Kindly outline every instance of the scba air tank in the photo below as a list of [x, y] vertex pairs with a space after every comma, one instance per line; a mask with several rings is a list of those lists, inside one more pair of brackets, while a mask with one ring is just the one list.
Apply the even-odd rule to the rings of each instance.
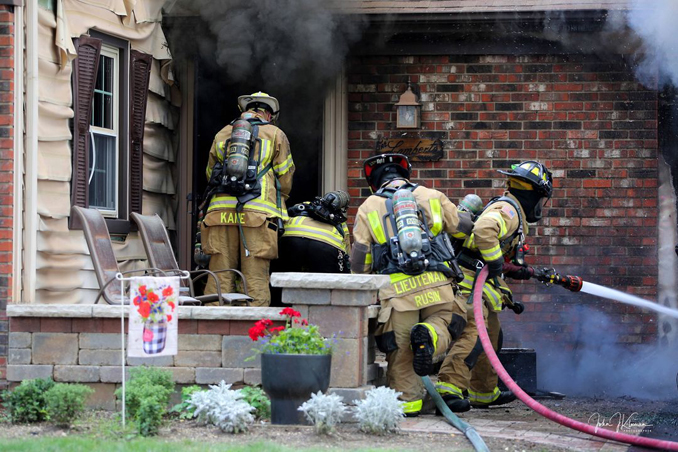
[[227, 153], [227, 173], [231, 181], [239, 180], [244, 177], [247, 170], [249, 158], [252, 133], [252, 126], [247, 120], [237, 120], [232, 127], [232, 132]]
[[407, 189], [399, 189], [394, 194], [392, 199], [394, 216], [400, 247], [404, 254], [410, 257], [416, 257], [421, 254], [422, 244], [421, 228], [419, 220], [417, 203], [411, 191]]

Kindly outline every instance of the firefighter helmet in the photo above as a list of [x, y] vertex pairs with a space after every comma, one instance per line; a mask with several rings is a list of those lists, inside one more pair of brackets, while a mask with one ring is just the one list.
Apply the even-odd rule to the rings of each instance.
[[238, 106], [242, 112], [252, 108], [264, 108], [270, 112], [272, 116], [272, 121], [278, 120], [279, 112], [279, 103], [277, 99], [261, 91], [248, 95], [243, 95], [238, 97]]
[[404, 178], [410, 178], [411, 165], [406, 155], [395, 153], [387, 153], [370, 157], [364, 161], [364, 171], [366, 179], [373, 193], [377, 191], [382, 184], [382, 180], [385, 175], [397, 175]]
[[550, 198], [553, 191], [552, 173], [541, 163], [534, 161], [525, 161], [518, 164], [512, 165], [511, 170], [499, 170], [500, 173], [507, 175], [509, 179], [513, 178], [527, 182], [543, 197]]

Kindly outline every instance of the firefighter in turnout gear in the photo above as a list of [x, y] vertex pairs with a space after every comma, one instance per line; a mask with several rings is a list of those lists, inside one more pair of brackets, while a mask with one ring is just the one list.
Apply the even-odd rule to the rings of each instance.
[[[231, 268], [241, 270], [247, 281], [249, 294], [254, 299], [253, 306], [268, 306], [270, 302], [269, 277], [270, 261], [278, 257], [278, 235], [283, 231], [283, 224], [288, 218], [285, 202], [292, 188], [292, 180], [295, 169], [287, 137], [284, 132], [273, 124], [279, 113], [279, 103], [273, 96], [260, 92], [237, 98], [242, 113], [240, 117], [217, 133], [211, 148], [206, 172], [209, 183], [204, 218], [201, 223], [202, 250], [210, 256], [209, 269], [215, 271]], [[218, 276], [223, 293], [235, 291], [234, 272], [219, 272]], [[205, 289], [206, 293], [216, 293], [216, 284], [211, 278]]]
[[402, 393], [405, 415], [416, 416], [421, 410], [425, 391], [420, 377], [431, 373], [433, 361], [442, 357], [449, 346], [460, 319], [453, 317], [454, 312], [463, 312], [464, 306], [456, 306], [452, 277], [460, 278], [461, 270], [456, 274], [447, 262], [451, 257], [448, 233], [459, 238], [471, 233], [472, 224], [470, 216], [460, 213], [452, 202], [441, 192], [411, 183], [409, 179], [411, 166], [406, 156], [399, 154], [383, 154], [368, 158], [364, 164], [365, 175], [373, 194], [359, 207], [353, 232], [354, 241], [351, 253], [351, 270], [355, 273], [389, 274], [391, 284], [379, 292], [381, 308], [375, 337], [379, 349], [387, 355], [387, 377], [389, 386]]
[[334, 191], [326, 194], [322, 197], [317, 197], [314, 201], [297, 204], [288, 209], [290, 219], [285, 225], [285, 231], [280, 241], [280, 258], [273, 263], [274, 271], [289, 272], [349, 273], [350, 236], [346, 222], [346, 214], [350, 198], [347, 192], [341, 191]]
[[524, 239], [528, 232], [528, 223], [536, 223], [542, 218], [542, 204], [551, 197], [553, 189], [551, 174], [543, 164], [533, 161], [526, 161], [513, 166], [511, 170], [499, 172], [508, 175], [508, 190], [501, 196], [490, 201], [475, 221], [472, 234], [464, 242], [458, 260], [464, 272], [464, 279], [459, 285], [458, 301], [466, 307], [466, 325], [461, 336], [448, 353], [439, 372], [439, 381], [436, 387], [451, 410], [460, 412], [474, 407], [485, 407], [506, 404], [516, 399], [511, 391], [500, 391], [497, 386], [498, 378], [481, 346], [473, 314], [471, 296], [477, 271], [487, 265], [489, 272], [487, 282], [483, 285], [484, 317], [492, 343], [497, 352], [501, 349], [502, 335], [498, 314], [504, 307], [508, 307], [518, 314], [524, 309], [522, 303], [512, 300], [512, 294], [502, 276], [507, 276], [516, 279], [530, 279], [528, 273], [517, 270], [502, 275], [505, 259], [523, 267]]

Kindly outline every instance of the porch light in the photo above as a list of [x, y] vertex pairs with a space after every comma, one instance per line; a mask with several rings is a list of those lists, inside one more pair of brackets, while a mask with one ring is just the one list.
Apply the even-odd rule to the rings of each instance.
[[421, 104], [417, 102], [416, 96], [412, 91], [410, 82], [408, 81], [407, 90], [399, 97], [399, 102], [394, 105], [397, 107], [397, 123], [396, 127], [400, 129], [408, 128], [409, 129], [415, 129], [420, 127], [420, 116]]

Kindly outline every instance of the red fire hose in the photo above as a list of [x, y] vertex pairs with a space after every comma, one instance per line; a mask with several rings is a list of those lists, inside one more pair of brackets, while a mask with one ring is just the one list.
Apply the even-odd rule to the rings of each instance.
[[483, 315], [482, 287], [486, 280], [488, 270], [484, 267], [476, 278], [473, 295], [474, 315], [483, 348], [499, 377], [510, 390], [524, 403], [530, 408], [548, 419], [570, 428], [596, 436], [630, 444], [657, 449], [678, 451], [678, 442], [641, 437], [612, 431], [580, 422], [557, 413], [540, 404], [523, 391], [508, 374], [500, 362], [498, 357], [493, 348], [485, 326]]

